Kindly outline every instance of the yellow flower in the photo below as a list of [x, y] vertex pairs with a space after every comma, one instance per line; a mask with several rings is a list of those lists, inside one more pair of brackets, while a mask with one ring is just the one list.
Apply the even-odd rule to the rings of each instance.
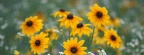
[[76, 38], [72, 39], [74, 38], [70, 38], [70, 40], [68, 40], [65, 42], [63, 42], [65, 51], [64, 50], [64, 54], [69, 55], [83, 55], [87, 54], [84, 50], [88, 49], [86, 48], [88, 47], [82, 47], [82, 45], [83, 45], [85, 41], [83, 40], [82, 40], [78, 42], [78, 39]]
[[103, 37], [104, 35], [105, 30], [106, 32], [106, 28], [103, 26], [99, 27], [95, 27], [95, 33], [96, 35], [94, 36], [98, 36]]
[[43, 12], [38, 11], [38, 13], [37, 11], [35, 15], [38, 16], [38, 19], [43, 19], [41, 20], [45, 21], [45, 17]]
[[122, 55], [121, 51], [119, 50], [115, 50], [117, 51], [117, 55]]
[[47, 34], [46, 34], [42, 32], [38, 35], [34, 36], [32, 36], [30, 41], [29, 42], [31, 46], [31, 51], [33, 51], [35, 55], [36, 53], [39, 54], [42, 52], [43, 54], [45, 52], [45, 48], [48, 48], [49, 40], [49, 38], [46, 38]]
[[116, 48], [120, 48], [122, 40], [121, 39], [115, 31], [111, 28], [111, 30], [109, 30], [105, 31], [104, 37], [105, 35], [104, 39], [107, 43], [108, 45], [109, 43], [111, 47]]
[[14, 55], [20, 55], [19, 51], [15, 50], [14, 51]]
[[36, 19], [39, 17], [35, 16], [34, 17], [30, 16], [32, 17], [26, 18], [25, 22], [23, 22], [20, 26], [21, 30], [22, 28], [22, 33], [29, 36], [33, 35], [34, 33], [40, 31], [41, 28], [42, 30], [43, 23], [42, 25], [42, 20], [40, 19]]
[[104, 38], [98, 37], [99, 36], [95, 37], [96, 41], [95, 43], [101, 45], [105, 45], [105, 41]]
[[122, 21], [118, 18], [111, 18], [111, 23], [114, 27], [118, 28], [116, 27], [120, 27], [119, 26], [121, 22]]
[[56, 29], [47, 29], [45, 32], [49, 34], [48, 36], [50, 39], [51, 40], [57, 40], [58, 38], [58, 33], [57, 35], [58, 30]]
[[137, 1], [136, 3], [137, 0], [128, 0], [124, 1], [120, 7], [122, 8], [120, 9], [122, 9], [125, 10], [123, 9], [127, 10], [136, 6], [137, 5]]
[[90, 21], [92, 23], [96, 26], [100, 27], [101, 25], [105, 26], [109, 24], [110, 20], [109, 21], [110, 18], [108, 14], [108, 12], [106, 8], [104, 7], [100, 7], [96, 4], [94, 4], [94, 7], [90, 6], [90, 10], [92, 11], [87, 14], [88, 18]]
[[62, 22], [60, 23], [60, 27], [65, 26], [67, 28], [71, 27], [72, 28], [73, 28], [81, 21], [83, 20], [81, 18], [76, 16], [72, 14], [68, 14], [68, 15], [58, 20], [58, 21]]
[[73, 36], [71, 35], [75, 36], [77, 33], [79, 37], [81, 37], [83, 33], [84, 34], [88, 36], [90, 36], [90, 32], [92, 32], [92, 30], [88, 27], [86, 27], [91, 25], [89, 24], [85, 24], [79, 23], [75, 26], [77, 27], [72, 28], [71, 34], [69, 35]]
[[32, 52], [28, 50], [26, 54], [27, 55], [33, 55], [30, 53]]
[[55, 19], [58, 14], [60, 18], [69, 14], [70, 12], [63, 10], [65, 9], [60, 9], [60, 10], [56, 12], [53, 14]]
[[105, 27], [101, 26], [102, 27], [96, 27], [95, 30], [94, 35], [94, 39], [96, 44], [104, 45], [105, 44], [104, 35], [105, 29], [106, 31]]

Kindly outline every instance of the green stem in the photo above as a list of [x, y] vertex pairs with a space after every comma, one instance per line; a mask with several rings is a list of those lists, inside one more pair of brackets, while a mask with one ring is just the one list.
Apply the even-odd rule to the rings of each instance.
[[64, 27], [62, 27], [62, 31], [63, 43], [65, 41], [64, 38], [65, 38], [64, 33]]
[[50, 54], [54, 54], [52, 53], [53, 47], [53, 41], [51, 41], [52, 43], [50, 47]]
[[68, 31], [69, 31], [69, 40], [71, 36], [70, 37], [70, 27]]
[[94, 34], [95, 26], [93, 28], [93, 32], [91, 36], [90, 45], [90, 50], [91, 50], [93, 39]]
[[[64, 27], [60, 28], [61, 34], [60, 34], [62, 36], [62, 40], [61, 41], [62, 41], [62, 44], [65, 41], [65, 35], [64, 35], [65, 32], [64, 32]], [[62, 50], [64, 50], [63, 48]], [[61, 39], [61, 38], [60, 38]]]
[[80, 38], [78, 35], [78, 40], [79, 42]]

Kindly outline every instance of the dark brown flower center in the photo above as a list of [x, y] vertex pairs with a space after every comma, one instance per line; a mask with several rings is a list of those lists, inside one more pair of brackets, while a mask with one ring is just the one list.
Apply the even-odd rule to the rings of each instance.
[[28, 26], [32, 26], [33, 22], [31, 21], [29, 21], [25, 24]]
[[111, 35], [111, 40], [115, 41], [116, 39], [117, 38], [113, 35]]
[[76, 53], [77, 52], [77, 48], [74, 47], [69, 50], [73, 53]]
[[67, 15], [67, 19], [71, 19], [69, 20], [73, 19], [73, 15], [72, 14], [68, 14], [70, 15]]
[[35, 43], [36, 46], [39, 46], [40, 44], [40, 40], [36, 40]]
[[65, 10], [63, 9], [58, 10], [61, 12], [65, 12]]
[[103, 15], [102, 12], [97, 12], [96, 15], [98, 18], [102, 18]]
[[80, 23], [78, 25], [77, 23], [77, 28], [80, 28], [84, 26], [82, 25], [84, 24]]

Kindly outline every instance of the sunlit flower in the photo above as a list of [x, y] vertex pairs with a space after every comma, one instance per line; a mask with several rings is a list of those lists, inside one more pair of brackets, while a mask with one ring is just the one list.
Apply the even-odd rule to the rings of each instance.
[[41, 19], [37, 19], [38, 17], [37, 16], [31, 17], [33, 16], [30, 17], [25, 19], [25, 23], [24, 21], [20, 26], [21, 30], [22, 28], [22, 33], [29, 36], [33, 35], [34, 33], [40, 31], [40, 28], [41, 30], [43, 26], [42, 21]]
[[88, 54], [84, 51], [88, 48], [86, 47], [82, 47], [82, 45], [83, 45], [85, 41], [83, 40], [82, 40], [78, 42], [78, 39], [76, 38], [72, 39], [74, 38], [70, 38], [70, 40], [68, 40], [65, 42], [63, 42], [65, 51], [64, 50], [64, 54], [69, 55], [85, 55]]
[[88, 27], [86, 27], [91, 25], [89, 24], [85, 24], [79, 23], [75, 26], [77, 27], [72, 28], [71, 34], [69, 34], [75, 36], [77, 33], [79, 37], [81, 37], [83, 33], [84, 34], [88, 36], [90, 36], [90, 32], [92, 32], [92, 30]]
[[57, 35], [58, 30], [56, 29], [48, 29], [44, 32], [50, 34], [47, 36], [51, 39], [49, 40], [57, 40], [58, 38], [58, 33]]
[[49, 40], [50, 39], [45, 37], [48, 35], [42, 32], [38, 35], [34, 36], [32, 36], [30, 41], [29, 42], [31, 46], [31, 51], [33, 51], [35, 55], [36, 54], [40, 54], [41, 52], [44, 53], [45, 52], [45, 48], [48, 48]]
[[111, 18], [111, 23], [114, 27], [118, 28], [116, 27], [120, 27], [119, 26], [121, 22], [122, 21], [118, 18]]
[[108, 12], [106, 8], [104, 7], [100, 7], [96, 4], [94, 4], [94, 7], [90, 6], [90, 10], [92, 11], [87, 14], [88, 18], [90, 21], [92, 23], [96, 26], [100, 27], [102, 24], [104, 26], [109, 24], [110, 20], [109, 21], [110, 18], [108, 14]]
[[79, 17], [72, 14], [68, 14], [68, 15], [58, 20], [58, 21], [62, 22], [60, 23], [60, 27], [65, 26], [67, 28], [72, 27], [70, 28], [74, 28], [81, 20], [82, 22], [82, 18]]
[[63, 9], [60, 9], [60, 10], [54, 13], [53, 14], [55, 19], [57, 15], [58, 17], [58, 14], [60, 18], [64, 16], [67, 16], [70, 12], [67, 11]]
[[111, 30], [109, 30], [105, 31], [104, 37], [105, 35], [104, 39], [107, 43], [108, 45], [109, 43], [111, 47], [116, 48], [120, 48], [122, 40], [121, 39], [115, 31], [111, 28]]
[[20, 55], [19, 51], [15, 50], [14, 51], [14, 55]]

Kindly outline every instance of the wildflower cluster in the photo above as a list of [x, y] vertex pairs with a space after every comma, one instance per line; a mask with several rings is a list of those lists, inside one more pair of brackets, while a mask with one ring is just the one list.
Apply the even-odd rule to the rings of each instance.
[[[110, 46], [115, 49], [119, 49], [122, 45], [122, 41], [121, 38], [114, 29], [113, 27], [117, 28], [119, 25], [118, 20], [112, 19], [111, 18], [108, 14], [108, 10], [104, 7], [100, 7], [98, 4], [94, 4], [94, 7], [90, 6], [90, 9], [91, 11], [87, 13], [87, 19], [91, 22], [87, 24], [86, 25], [83, 21], [84, 19], [71, 13], [71, 12], [64, 10], [66, 9], [61, 9], [56, 12], [55, 12], [51, 15], [55, 17], [53, 18], [60, 18], [57, 20], [55, 19], [56, 22], [59, 23], [59, 26], [55, 28], [49, 28], [45, 29], [42, 27], [44, 26], [43, 21], [44, 20], [40, 19], [41, 17], [36, 16], [32, 16], [28, 18], [26, 18], [24, 22], [20, 25], [21, 30], [22, 28], [22, 33], [29, 38], [30, 38], [29, 42], [32, 53], [40, 55], [46, 53], [46, 52], [51, 53], [48, 51], [52, 51], [51, 47], [54, 48], [53, 40], [61, 39], [62, 41], [63, 42], [55, 41], [58, 43], [63, 47], [63, 51], [59, 52], [60, 54], [62, 53], [68, 55], [79, 55], [94, 54], [92, 47], [96, 45], [101, 47], [103, 47], [99, 50], [96, 51], [99, 52], [103, 52], [102, 54], [106, 55], [105, 51], [104, 53], [104, 47], [105, 48], [108, 46]], [[89, 46], [85, 46], [85, 45], [87, 41], [82, 37], [87, 36], [89, 39]], [[14, 54], [16, 55], [20, 54], [16, 49]], [[96, 48], [98, 49], [98, 47], [94, 47]], [[68, 33], [65, 32], [69, 31], [68, 32]], [[66, 34], [68, 35], [63, 35]], [[44, 29], [45, 31], [43, 31]], [[98, 53], [100, 54], [102, 53]], [[64, 31], [61, 31], [62, 30]], [[90, 51], [92, 52], [89, 52]]]

